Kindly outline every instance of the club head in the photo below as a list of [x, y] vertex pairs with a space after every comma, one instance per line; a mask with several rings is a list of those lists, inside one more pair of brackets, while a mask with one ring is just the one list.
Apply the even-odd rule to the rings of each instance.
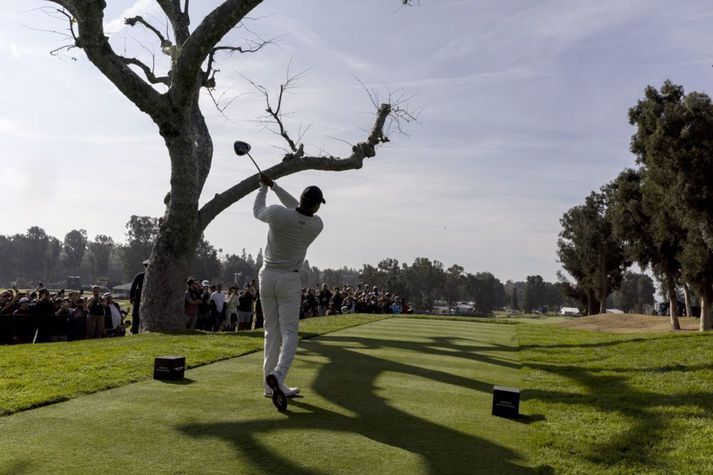
[[247, 154], [251, 149], [251, 145], [246, 142], [241, 141], [237, 141], [235, 142], [234, 143], [234, 149], [235, 153], [239, 156], [243, 156]]

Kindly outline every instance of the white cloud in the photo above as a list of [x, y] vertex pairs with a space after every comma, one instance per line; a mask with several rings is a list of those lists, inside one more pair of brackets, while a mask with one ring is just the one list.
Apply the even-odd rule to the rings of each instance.
[[19, 47], [16, 42], [11, 42], [9, 45], [10, 50], [11, 54], [14, 59], [18, 59], [21, 57], [21, 53]]

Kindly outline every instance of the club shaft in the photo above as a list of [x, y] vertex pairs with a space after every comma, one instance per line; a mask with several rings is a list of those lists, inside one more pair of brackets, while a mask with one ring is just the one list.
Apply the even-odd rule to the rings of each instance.
[[251, 153], [247, 152], [246, 153], [257, 169], [260, 174], [262, 174], [262, 172], [257, 164], [250, 154]]

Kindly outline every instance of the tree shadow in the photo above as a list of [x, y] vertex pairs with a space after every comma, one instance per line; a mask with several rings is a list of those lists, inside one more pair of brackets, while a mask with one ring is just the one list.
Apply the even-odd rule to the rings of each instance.
[[[563, 366], [543, 364], [527, 365], [534, 369], [552, 373], [572, 380], [585, 387], [584, 394], [575, 394], [558, 391], [536, 390], [528, 390], [525, 394], [525, 400], [539, 400], [546, 403], [590, 406], [603, 413], [616, 414], [630, 422], [630, 427], [607, 440], [592, 442], [583, 456], [591, 462], [611, 468], [620, 464], [653, 467], [666, 471], [662, 460], [657, 457], [656, 447], [664, 440], [672, 422], [671, 417], [658, 409], [664, 407], [670, 407], [680, 409], [686, 406], [699, 409], [695, 416], [711, 419], [713, 412], [713, 393], [700, 391], [671, 394], [664, 394], [643, 390], [629, 384], [630, 376], [605, 374], [597, 374], [601, 371], [572, 366]], [[625, 368], [622, 372], [646, 372], [650, 370]], [[600, 370], [609, 373], [620, 370], [607, 368]], [[699, 365], [698, 369], [708, 369], [712, 365]], [[673, 365], [679, 370], [679, 365]]]
[[195, 383], [195, 380], [188, 378], [184, 377], [184, 378], [177, 380], [155, 379], [154, 377], [155, 380], [161, 383], [173, 385], [189, 385]]
[[288, 473], [320, 473], [287, 459], [261, 443], [265, 436], [273, 431], [296, 430], [330, 431], [337, 433], [358, 434], [375, 442], [419, 455], [423, 461], [425, 473], [506, 473], [510, 474], [535, 473], [532, 469], [522, 466], [525, 462], [517, 452], [488, 440], [455, 430], [397, 408], [386, 397], [381, 396], [380, 377], [385, 373], [395, 373], [420, 377], [461, 388], [490, 393], [494, 383], [372, 356], [368, 350], [379, 348], [405, 349], [434, 354], [460, 357], [475, 361], [503, 364], [498, 360], [468, 351], [456, 351], [467, 349], [450, 338], [434, 338], [426, 345], [408, 341], [327, 335], [310, 341], [301, 348], [300, 355], [315, 355], [327, 360], [318, 371], [310, 390], [340, 408], [340, 413], [311, 404], [305, 400], [290, 400], [290, 405], [299, 410], [285, 412], [285, 419], [279, 422], [272, 420], [230, 421], [205, 424], [197, 423], [180, 426], [179, 430], [193, 437], [216, 437], [229, 441], [242, 458], [258, 471]]
[[21, 475], [22, 474], [31, 474], [36, 473], [36, 463], [32, 461], [17, 461], [6, 466], [0, 465], [0, 471], [1, 473]]
[[477, 362], [498, 365], [513, 369], [520, 369], [523, 365], [518, 361], [514, 362], [483, 354], [489, 352], [504, 352], [517, 353], [519, 350], [517, 346], [509, 346], [496, 343], [490, 343], [481, 346], [463, 345], [459, 341], [477, 341], [477, 340], [455, 337], [428, 337], [429, 342], [398, 340], [385, 340], [363, 337], [352, 337], [329, 334], [321, 336], [319, 341], [329, 343], [356, 344], [368, 349], [375, 349], [385, 347], [447, 357], [453, 357], [466, 359]]

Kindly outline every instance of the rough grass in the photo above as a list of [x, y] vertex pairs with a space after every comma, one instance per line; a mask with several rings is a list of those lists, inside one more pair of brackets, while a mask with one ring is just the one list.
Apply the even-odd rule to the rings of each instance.
[[[642, 333], [649, 332], [666, 333], [672, 331], [672, 327], [668, 316], [657, 316], [637, 314], [599, 314], [590, 316], [569, 318], [560, 325], [566, 328], [598, 331], [618, 333]], [[698, 318], [690, 317], [678, 317], [679, 323], [682, 331], [698, 331], [700, 322]]]
[[535, 464], [547, 465], [562, 473], [713, 473], [713, 458], [710, 447], [713, 430], [713, 337], [708, 334], [621, 335], [563, 329], [556, 326], [518, 325], [516, 329], [521, 347], [520, 357], [525, 365], [524, 386], [525, 409], [542, 420], [533, 425], [534, 435]]
[[[187, 332], [183, 334], [160, 334], [154, 333], [116, 338], [49, 343], [0, 346], [0, 416], [31, 408], [151, 378], [153, 373], [153, 361], [156, 356], [180, 354], [186, 356], [187, 367], [192, 368], [220, 360], [261, 350], [263, 345], [263, 331], [251, 331], [236, 333], [221, 333]], [[306, 319], [300, 322], [300, 337], [307, 338], [360, 324], [379, 320], [385, 316], [351, 315], [335, 317]]]

